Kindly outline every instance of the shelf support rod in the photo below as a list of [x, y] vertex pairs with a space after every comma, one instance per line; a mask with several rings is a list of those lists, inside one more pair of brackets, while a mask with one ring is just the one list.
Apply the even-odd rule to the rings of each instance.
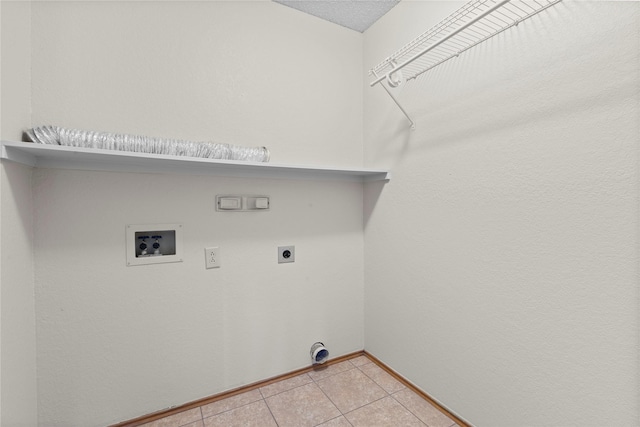
[[380, 77], [374, 72], [373, 73], [376, 78], [370, 85], [372, 87], [386, 78], [390, 79], [391, 74], [395, 73], [409, 64], [419, 58], [464, 30], [475, 23], [493, 12], [512, 0], [503, 0], [498, 3], [480, 15], [479, 15], [442, 39], [406, 60], [402, 63], [396, 66], [388, 73]]
[[[413, 129], [414, 131], [416, 127], [414, 122], [403, 107], [402, 106], [397, 99], [387, 87], [383, 84], [384, 85], [381, 85], [392, 99], [408, 120], [410, 123], [412, 131]], [[374, 77], [378, 77], [374, 70], [372, 73]], [[384, 76], [381, 78], [384, 79]]]

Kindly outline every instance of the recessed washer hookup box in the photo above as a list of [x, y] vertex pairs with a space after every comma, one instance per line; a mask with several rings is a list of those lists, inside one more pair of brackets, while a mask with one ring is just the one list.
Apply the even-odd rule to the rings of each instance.
[[179, 262], [183, 262], [182, 251], [182, 236], [183, 228], [182, 224], [174, 224], [138, 224], [126, 226], [126, 258], [127, 266], [166, 263]]

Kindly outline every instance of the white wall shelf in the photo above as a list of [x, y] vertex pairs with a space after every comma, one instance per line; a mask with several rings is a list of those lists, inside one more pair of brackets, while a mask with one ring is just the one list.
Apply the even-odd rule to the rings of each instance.
[[26, 142], [12, 142], [2, 141], [1, 158], [33, 167], [65, 169], [111, 171], [145, 173], [169, 173], [203, 175], [212, 175], [257, 178], [360, 181], [364, 182], [390, 180], [389, 172], [381, 170], [337, 168], [315, 166], [287, 165], [268, 163], [260, 163], [152, 154], [39, 144]]

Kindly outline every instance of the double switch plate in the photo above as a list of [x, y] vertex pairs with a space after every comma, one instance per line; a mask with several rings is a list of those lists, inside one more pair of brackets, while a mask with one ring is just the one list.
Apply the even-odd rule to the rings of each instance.
[[270, 201], [269, 196], [257, 196], [235, 195], [216, 195], [216, 211], [233, 211], [237, 212], [248, 211], [262, 211], [269, 210], [270, 206]]

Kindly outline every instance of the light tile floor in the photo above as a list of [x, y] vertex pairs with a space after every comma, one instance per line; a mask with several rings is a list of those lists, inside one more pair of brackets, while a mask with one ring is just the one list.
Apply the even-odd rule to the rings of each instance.
[[365, 356], [355, 358], [325, 367], [237, 395], [145, 424], [144, 427], [301, 427], [307, 426], [338, 427], [458, 427], [455, 421], [449, 418], [424, 399], [406, 387]]

